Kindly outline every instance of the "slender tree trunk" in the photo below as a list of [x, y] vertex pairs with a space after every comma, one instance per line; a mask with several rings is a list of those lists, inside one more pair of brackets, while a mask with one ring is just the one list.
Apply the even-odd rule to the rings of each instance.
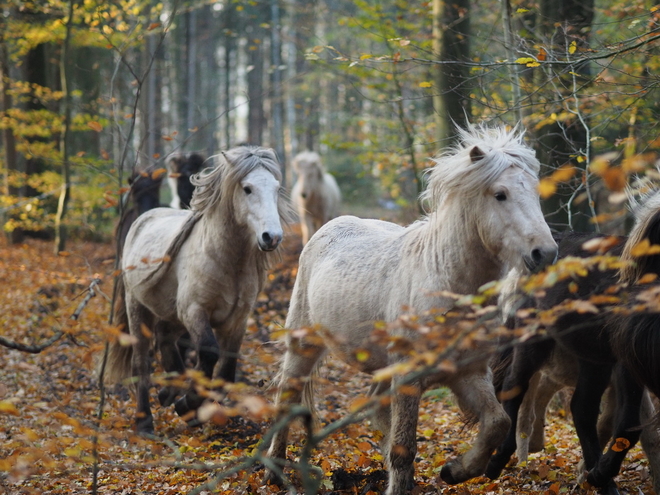
[[286, 159], [284, 143], [284, 109], [282, 91], [281, 53], [280, 18], [279, 0], [271, 0], [271, 44], [272, 56], [271, 60], [272, 72], [272, 95], [271, 99], [272, 103], [272, 138], [275, 150], [281, 163], [283, 175], [283, 182], [282, 186], [286, 188]]
[[191, 9], [185, 16], [186, 22], [186, 44], [187, 50], [186, 71], [187, 75], [186, 80], [186, 100], [187, 104], [186, 113], [186, 125], [188, 132], [195, 132], [192, 130], [198, 127], [196, 120], [196, 101], [197, 71], [197, 14], [195, 9]]
[[62, 177], [63, 183], [59, 199], [55, 223], [55, 253], [65, 250], [66, 240], [66, 229], [64, 221], [71, 192], [71, 175], [69, 159], [69, 139], [71, 124], [71, 96], [69, 76], [69, 56], [71, 33], [73, 25], [73, 18], [74, 0], [69, 0], [68, 7], [68, 16], [66, 26], [66, 33], [61, 52], [60, 65], [61, 88], [64, 95], [64, 128], [61, 139], [62, 163]]
[[249, 143], [257, 145], [263, 142], [264, 125], [265, 121], [264, 102], [265, 89], [264, 84], [264, 68], [265, 56], [264, 39], [267, 33], [261, 26], [268, 18], [267, 4], [255, 4], [250, 22], [251, 30], [248, 34], [247, 54], [249, 71], [247, 75], [248, 107], [248, 127], [247, 138]]
[[[3, 130], [4, 158], [6, 170], [4, 189], [3, 194], [14, 196], [18, 195], [18, 190], [10, 185], [9, 180], [9, 176], [14, 172], [18, 171], [18, 166], [16, 148], [16, 142], [13, 130], [11, 126], [7, 125]], [[9, 90], [10, 82], [10, 76], [8, 54], [4, 39], [0, 39], [0, 59], [2, 78], [2, 99], [3, 105], [2, 110], [5, 116], [12, 107], [12, 98]], [[0, 25], [0, 30], [2, 30], [2, 25]], [[0, 33], [0, 37], [4, 33]]]
[[[444, 106], [444, 101], [442, 91], [444, 80], [442, 73], [444, 69], [443, 64], [438, 64], [435, 73], [435, 83], [436, 89], [433, 96], [434, 118], [436, 126], [436, 136], [439, 144], [443, 144], [448, 137], [450, 132], [449, 124]], [[442, 30], [444, 12], [445, 0], [433, 0], [432, 23], [432, 27], [433, 51], [436, 56], [441, 57], [443, 52], [443, 28]]]

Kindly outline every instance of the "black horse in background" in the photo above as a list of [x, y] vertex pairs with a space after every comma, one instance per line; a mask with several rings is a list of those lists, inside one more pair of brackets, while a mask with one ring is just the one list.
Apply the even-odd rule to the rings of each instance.
[[135, 171], [128, 180], [130, 188], [125, 198], [121, 198], [124, 203], [124, 208], [120, 219], [115, 230], [115, 238], [117, 242], [117, 253], [120, 254], [123, 249], [125, 239], [131, 226], [138, 216], [149, 210], [160, 206], [160, 188], [165, 175], [156, 169], [149, 169], [142, 172]]
[[195, 152], [187, 154], [178, 154], [170, 155], [167, 160], [168, 176], [168, 181], [172, 195], [172, 200], [169, 207], [180, 209], [189, 209], [194, 189], [190, 181], [191, 176], [201, 171], [206, 158]]
[[[560, 236], [559, 253], [561, 258], [574, 257], [585, 259], [595, 255], [621, 257], [622, 269], [609, 262], [596, 260], [583, 272], [561, 280], [548, 289], [536, 302], [539, 312], [553, 309], [560, 316], [546, 329], [547, 335], [540, 334], [514, 348], [512, 361], [502, 385], [504, 397], [503, 406], [513, 421], [508, 437], [493, 455], [485, 473], [492, 478], [498, 477], [516, 449], [516, 430], [518, 411], [533, 375], [546, 364], [555, 351], [569, 353], [578, 363], [578, 374], [570, 408], [583, 452], [588, 482], [608, 495], [618, 494], [614, 478], [618, 473], [625, 455], [640, 438], [640, 412], [645, 386], [657, 396], [660, 391], [660, 327], [660, 305], [647, 303], [643, 306], [638, 299], [656, 301], [660, 286], [639, 284], [660, 274], [660, 254], [637, 247], [643, 241], [651, 245], [660, 244], [660, 198], [656, 194], [639, 212], [636, 226], [628, 239], [589, 234], [568, 233]], [[604, 454], [598, 437], [597, 424], [601, 398], [611, 380], [616, 392], [616, 414], [612, 427], [612, 440]], [[593, 246], [594, 250], [585, 247], [585, 241]]]

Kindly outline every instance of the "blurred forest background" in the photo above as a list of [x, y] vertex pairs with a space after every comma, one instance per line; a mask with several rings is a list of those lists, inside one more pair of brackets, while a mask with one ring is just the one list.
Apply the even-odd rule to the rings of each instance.
[[[298, 151], [317, 150], [338, 180], [349, 206], [381, 206], [417, 214], [416, 196], [423, 187], [423, 169], [431, 164], [427, 159], [452, 141], [456, 126], [465, 126], [468, 121], [522, 126], [544, 165], [541, 189], [548, 220], [554, 228], [625, 230], [624, 187], [641, 175], [653, 175], [658, 148], [660, 10], [650, 0], [408, 1], [398, 0], [224, 0], [176, 1], [19, 0], [2, 2], [0, 37], [2, 136], [0, 207], [3, 228], [17, 242], [27, 230], [56, 238], [56, 249], [64, 249], [66, 235], [98, 240], [109, 238], [129, 176], [135, 171], [158, 171], [170, 153], [196, 151], [210, 155], [244, 142], [275, 148], [287, 173], [288, 188], [294, 180], [287, 166]], [[166, 187], [160, 201], [168, 204]]]

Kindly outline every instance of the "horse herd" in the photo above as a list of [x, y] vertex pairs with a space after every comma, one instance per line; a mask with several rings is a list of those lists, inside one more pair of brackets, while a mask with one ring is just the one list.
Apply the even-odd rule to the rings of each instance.
[[[518, 130], [473, 126], [459, 132], [459, 142], [439, 155], [427, 176], [428, 186], [421, 200], [429, 207], [427, 216], [405, 228], [388, 222], [338, 215], [339, 189], [314, 152], [298, 155], [293, 166], [300, 178], [292, 190], [292, 204], [299, 212], [304, 244], [286, 322], [286, 351], [275, 379], [277, 412], [282, 418], [292, 406], [303, 402], [313, 411], [313, 373], [325, 355], [375, 376], [370, 395], [391, 394], [376, 409], [371, 423], [384, 434], [381, 445], [388, 472], [388, 494], [409, 493], [413, 488], [419, 403], [424, 390], [441, 384], [451, 389], [465, 415], [478, 421], [479, 430], [470, 450], [444, 464], [440, 478], [452, 485], [478, 476], [499, 477], [521, 440], [517, 433], [519, 411], [535, 392], [553, 392], [565, 385], [574, 386], [571, 410], [583, 453], [587, 481], [606, 495], [619, 493], [614, 479], [627, 452], [640, 437], [650, 459], [658, 448], [649, 391], [660, 398], [660, 334], [657, 330], [660, 254], [653, 246], [660, 243], [660, 196], [651, 196], [637, 211], [637, 221], [628, 239], [577, 233], [553, 234], [542, 216], [538, 190], [539, 161]], [[137, 209], [118, 231], [122, 273], [117, 287], [120, 304], [116, 317], [132, 337], [132, 345], [111, 342], [106, 378], [116, 381], [136, 376], [137, 430], [143, 434], [155, 431], [150, 406], [150, 352], [155, 345], [165, 372], [184, 373], [186, 365], [179, 339], [186, 334], [196, 352], [195, 367], [209, 377], [233, 382], [246, 323], [293, 212], [281, 190], [282, 174], [273, 150], [242, 145], [215, 156], [215, 165], [191, 175], [188, 200], [182, 188], [178, 202], [190, 209], [158, 208], [140, 203], [138, 180], [132, 185]], [[502, 346], [490, 339], [452, 346], [450, 355], [426, 349], [424, 373], [386, 373], [382, 370], [410, 370], [411, 348], [424, 349], [429, 341], [423, 325], [443, 320], [455, 305], [456, 295], [477, 294], [482, 287], [506, 276], [509, 293], [499, 297], [513, 326], [524, 324], [516, 318], [527, 313], [542, 316], [543, 327], [528, 338]], [[172, 385], [160, 389], [158, 399], [184, 416], [199, 408], [206, 398], [193, 387], [180, 389]], [[265, 481], [279, 484], [285, 475], [288, 426], [284, 426], [272, 435]], [[601, 398], [609, 386], [613, 391], [608, 425], [598, 427]], [[553, 272], [554, 284], [529, 288], [528, 277]], [[562, 260], [583, 260], [577, 271], [561, 271]], [[172, 177], [188, 176], [183, 159]]]

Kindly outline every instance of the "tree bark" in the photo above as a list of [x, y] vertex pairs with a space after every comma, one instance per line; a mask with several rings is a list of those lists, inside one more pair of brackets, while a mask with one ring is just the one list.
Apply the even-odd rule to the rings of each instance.
[[[469, 79], [469, 68], [463, 64], [438, 64], [436, 71], [437, 94], [434, 100], [438, 140], [442, 143], [455, 134], [454, 126], [465, 128], [469, 122], [471, 114], [471, 101]], [[470, 29], [470, 0], [455, 0], [448, 2], [441, 0], [433, 0], [433, 44], [434, 52], [439, 56], [441, 61], [450, 61], [455, 62], [468, 61], [470, 57], [469, 39], [471, 34]]]
[[281, 68], [282, 64], [281, 57], [280, 17], [279, 0], [271, 0], [271, 43], [272, 91], [271, 95], [272, 107], [272, 136], [273, 144], [282, 168], [283, 181], [282, 186], [286, 188], [286, 158], [284, 142], [284, 109], [282, 93], [282, 77]]
[[69, 0], [68, 7], [68, 12], [65, 38], [61, 49], [60, 66], [61, 88], [64, 95], [64, 106], [63, 110], [64, 118], [63, 126], [64, 128], [61, 137], [62, 167], [62, 187], [60, 194], [55, 222], [55, 252], [64, 251], [66, 246], [66, 227], [64, 222], [71, 193], [71, 173], [69, 159], [69, 139], [71, 127], [71, 96], [69, 76], [69, 68], [70, 64], [69, 59], [70, 43], [73, 21], [74, 0]]

